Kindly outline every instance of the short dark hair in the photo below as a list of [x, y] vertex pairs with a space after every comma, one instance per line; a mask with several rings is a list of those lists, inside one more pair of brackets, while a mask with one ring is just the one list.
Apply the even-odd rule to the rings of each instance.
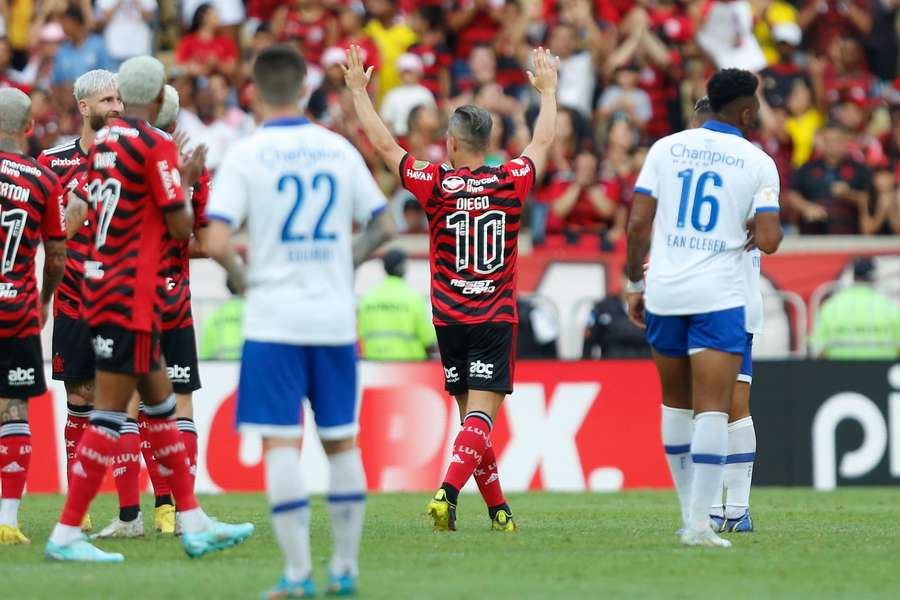
[[722, 69], [712, 77], [706, 86], [710, 105], [714, 113], [718, 113], [734, 101], [742, 98], [753, 97], [756, 93], [758, 86], [758, 79], [752, 72], [740, 69]]
[[445, 15], [442, 6], [430, 5], [419, 6], [417, 11], [419, 16], [426, 24], [429, 31], [439, 30], [443, 28], [445, 20]]
[[299, 101], [306, 72], [306, 64], [304, 58], [294, 47], [284, 44], [269, 46], [260, 52], [253, 65], [253, 79], [263, 102], [267, 104], [281, 106], [293, 104]]
[[710, 101], [708, 96], [703, 96], [696, 101], [694, 105], [693, 111], [695, 115], [707, 115], [713, 113], [711, 106]]
[[493, 123], [491, 113], [484, 109], [473, 105], [464, 105], [455, 110], [448, 123], [448, 131], [472, 152], [485, 152], [489, 142]]
[[79, 7], [70, 5], [64, 12], [63, 16], [76, 22], [81, 25], [85, 25], [85, 19], [84, 15]]

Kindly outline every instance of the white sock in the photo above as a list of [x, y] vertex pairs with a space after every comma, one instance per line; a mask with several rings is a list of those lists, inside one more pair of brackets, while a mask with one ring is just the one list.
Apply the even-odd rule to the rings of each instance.
[[327, 500], [334, 540], [334, 552], [330, 566], [331, 574], [358, 576], [358, 556], [364, 521], [366, 481], [359, 447], [354, 449], [329, 456], [330, 470], [330, 482]]
[[50, 542], [58, 546], [66, 546], [82, 538], [82, 534], [80, 526], [70, 526], [57, 523], [52, 532], [50, 538]]
[[709, 509], [717, 494], [721, 496], [728, 440], [728, 414], [721, 412], [704, 412], [696, 415], [694, 422], [694, 430], [691, 447], [691, 456], [693, 464], [693, 479], [691, 489], [688, 526], [695, 531], [701, 531], [709, 528]]
[[179, 512], [182, 530], [184, 533], [195, 533], [205, 531], [211, 526], [211, 521], [200, 506], [186, 511]]
[[294, 447], [276, 447], [267, 451], [265, 457], [267, 497], [270, 507], [275, 535], [285, 557], [285, 577], [291, 582], [300, 582], [306, 580], [312, 572], [309, 532], [310, 513], [308, 495], [300, 476], [300, 450]]
[[18, 508], [20, 504], [20, 500], [16, 499], [2, 499], [0, 502], [0, 525], [7, 525], [13, 527], [18, 527], [18, 522], [17, 518], [18, 512]]
[[749, 501], [751, 486], [753, 466], [755, 458], [756, 440], [754, 425], [751, 416], [728, 424], [728, 453], [724, 475], [724, 481], [726, 489], [726, 517], [732, 519], [740, 518], [749, 507]]
[[690, 449], [693, 427], [693, 410], [674, 408], [663, 405], [662, 410], [662, 437], [667, 459], [680, 504], [683, 524], [687, 524], [693, 466], [690, 456]]

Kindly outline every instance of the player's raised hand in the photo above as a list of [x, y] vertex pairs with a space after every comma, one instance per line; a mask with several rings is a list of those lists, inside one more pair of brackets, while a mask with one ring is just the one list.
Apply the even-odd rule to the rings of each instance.
[[363, 91], [367, 88], [375, 66], [370, 66], [366, 69], [364, 66], [360, 47], [352, 44], [346, 53], [346, 65], [341, 65], [344, 75], [346, 84], [351, 91]]
[[534, 49], [532, 59], [534, 71], [528, 71], [527, 74], [532, 85], [541, 93], [555, 93], [557, 88], [557, 72], [559, 60], [548, 50], [541, 47]]
[[187, 134], [180, 130], [176, 130], [172, 135], [172, 139], [176, 146], [178, 150], [179, 156], [183, 155], [185, 152], [187, 144], [189, 140]]
[[186, 188], [191, 187], [200, 177], [206, 165], [206, 161], [208, 150], [206, 146], [202, 144], [196, 147], [189, 155], [182, 159], [179, 171], [181, 172], [183, 186]]

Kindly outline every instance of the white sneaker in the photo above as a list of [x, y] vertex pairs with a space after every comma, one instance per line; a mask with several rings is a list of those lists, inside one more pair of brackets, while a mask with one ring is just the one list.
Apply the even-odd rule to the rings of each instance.
[[718, 547], [725, 548], [729, 548], [732, 546], [731, 542], [720, 537], [710, 529], [705, 528], [700, 531], [694, 531], [686, 528], [681, 535], [681, 543], [686, 546]]
[[137, 518], [132, 521], [126, 522], [116, 518], [107, 526], [99, 532], [90, 536], [90, 539], [117, 538], [136, 538], [144, 536], [144, 528], [142, 516], [139, 512]]

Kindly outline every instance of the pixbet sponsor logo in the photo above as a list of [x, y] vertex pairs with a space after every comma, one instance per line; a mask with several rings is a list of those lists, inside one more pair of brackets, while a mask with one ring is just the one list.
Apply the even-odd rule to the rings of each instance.
[[493, 377], [495, 367], [493, 363], [486, 363], [479, 360], [477, 360], [470, 363], [469, 371], [469, 375], [476, 378], [489, 379]]
[[170, 380], [174, 382], [185, 383], [189, 382], [191, 378], [191, 367], [189, 366], [185, 367], [180, 365], [175, 364], [167, 367], [167, 373]]
[[104, 338], [99, 335], [94, 337], [92, 341], [95, 353], [98, 358], [111, 359], [114, 351], [114, 340], [110, 338]]
[[33, 385], [35, 382], [35, 368], [27, 368], [16, 367], [18, 368], [8, 370], [8, 384], [12, 386], [24, 386]]
[[69, 167], [76, 166], [80, 164], [80, 159], [76, 157], [77, 158], [56, 158], [51, 160], [51, 168], [56, 167]]

